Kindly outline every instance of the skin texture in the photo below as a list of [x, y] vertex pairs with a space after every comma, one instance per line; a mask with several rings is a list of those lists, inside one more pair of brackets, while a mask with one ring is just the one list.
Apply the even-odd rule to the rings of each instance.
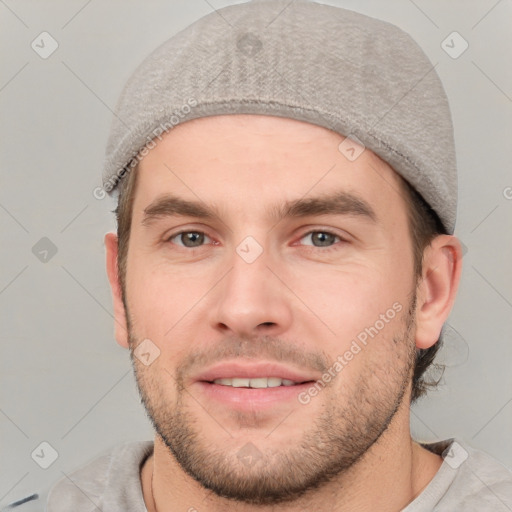
[[[351, 162], [337, 148], [345, 137], [318, 126], [284, 118], [250, 115], [204, 117], [179, 125], [165, 135], [140, 163], [127, 262], [125, 311], [119, 283], [116, 234], [106, 234], [107, 270], [113, 293], [117, 343], [132, 350], [148, 338], [156, 359], [148, 366], [132, 355], [139, 391], [156, 431], [154, 454], [146, 461], [140, 475], [147, 510], [269, 511], [330, 510], [399, 511], [414, 499], [434, 476], [443, 461], [411, 440], [409, 425], [409, 405], [415, 348], [427, 348], [436, 342], [455, 299], [461, 271], [461, 245], [454, 236], [439, 235], [425, 251], [423, 273], [417, 284], [413, 277], [413, 258], [404, 200], [401, 196], [396, 173], [368, 149]], [[209, 398], [195, 379], [199, 372], [220, 361], [277, 362], [317, 379], [341, 357], [360, 333], [384, 316], [388, 319], [358, 352], [306, 405], [295, 398], [281, 401], [274, 407], [239, 409]], [[291, 200], [327, 195], [338, 189], [357, 194], [375, 210], [376, 222], [362, 215], [323, 214], [277, 220], [266, 213], [269, 208]], [[144, 225], [144, 210], [164, 192], [219, 208], [214, 219], [161, 216]], [[250, 264], [235, 250], [250, 235], [264, 251]], [[182, 230], [206, 235], [195, 248], [186, 247], [187, 239], [175, 234]], [[249, 465], [240, 455], [250, 446], [257, 460]]]

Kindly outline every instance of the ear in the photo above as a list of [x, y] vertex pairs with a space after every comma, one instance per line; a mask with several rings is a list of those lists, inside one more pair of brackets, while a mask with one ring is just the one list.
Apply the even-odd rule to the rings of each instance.
[[460, 279], [462, 267], [462, 248], [459, 240], [454, 236], [444, 234], [436, 236], [429, 246], [425, 248], [422, 275], [417, 287], [416, 330], [416, 348], [427, 349], [438, 341], [442, 327], [449, 315], [454, 303]]
[[117, 260], [118, 252], [118, 237], [113, 233], [107, 233], [104, 240], [106, 251], [106, 269], [112, 292], [114, 309], [115, 331], [115, 337], [118, 344], [125, 348], [129, 348], [127, 323], [126, 318], [126, 313], [122, 299]]

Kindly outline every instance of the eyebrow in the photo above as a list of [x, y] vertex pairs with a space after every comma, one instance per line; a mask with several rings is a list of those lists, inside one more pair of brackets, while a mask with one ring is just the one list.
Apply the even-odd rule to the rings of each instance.
[[[357, 194], [345, 191], [340, 191], [320, 196], [289, 201], [281, 205], [275, 205], [268, 209], [266, 213], [273, 220], [280, 221], [285, 218], [298, 218], [319, 215], [342, 215], [359, 216], [376, 223], [378, 222], [377, 216], [370, 204]], [[147, 226], [161, 218], [180, 216], [204, 219], [212, 219], [220, 217], [218, 209], [213, 206], [208, 206], [201, 202], [186, 200], [171, 194], [167, 194], [159, 197], [144, 209], [142, 225]]]

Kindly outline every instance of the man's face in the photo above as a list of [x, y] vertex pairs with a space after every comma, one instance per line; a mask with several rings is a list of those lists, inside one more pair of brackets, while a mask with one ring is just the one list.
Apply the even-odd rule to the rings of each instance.
[[[353, 162], [337, 149], [344, 138], [321, 127], [284, 118], [248, 115], [204, 117], [175, 127], [140, 162], [127, 261], [126, 296], [131, 348], [146, 340], [144, 355], [133, 358], [140, 392], [156, 430], [185, 471], [220, 495], [256, 504], [292, 499], [351, 467], [380, 437], [397, 411], [407, 410], [414, 359], [414, 294], [413, 259], [405, 206], [396, 173], [367, 149]], [[153, 207], [167, 195], [214, 210], [217, 216], [204, 217], [189, 209], [185, 215], [167, 215], [176, 205]], [[326, 214], [315, 208], [310, 199], [332, 197], [337, 194], [350, 194], [360, 199]], [[286, 206], [297, 200], [306, 201], [310, 208], [296, 207], [287, 212]]]

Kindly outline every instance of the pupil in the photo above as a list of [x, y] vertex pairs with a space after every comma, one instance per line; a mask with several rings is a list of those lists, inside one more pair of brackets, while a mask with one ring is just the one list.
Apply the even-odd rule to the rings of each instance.
[[320, 242], [319, 246], [325, 246], [329, 245], [332, 241], [333, 234], [330, 234], [322, 232], [316, 232], [313, 237], [313, 241], [316, 238], [318, 242]]
[[[200, 245], [203, 241], [205, 236], [201, 233], [195, 232], [190, 232], [182, 234], [182, 235], [186, 235], [185, 236], [184, 240], [182, 237], [182, 241], [186, 247], [194, 247]], [[189, 242], [191, 242], [191, 245], [189, 245]]]

